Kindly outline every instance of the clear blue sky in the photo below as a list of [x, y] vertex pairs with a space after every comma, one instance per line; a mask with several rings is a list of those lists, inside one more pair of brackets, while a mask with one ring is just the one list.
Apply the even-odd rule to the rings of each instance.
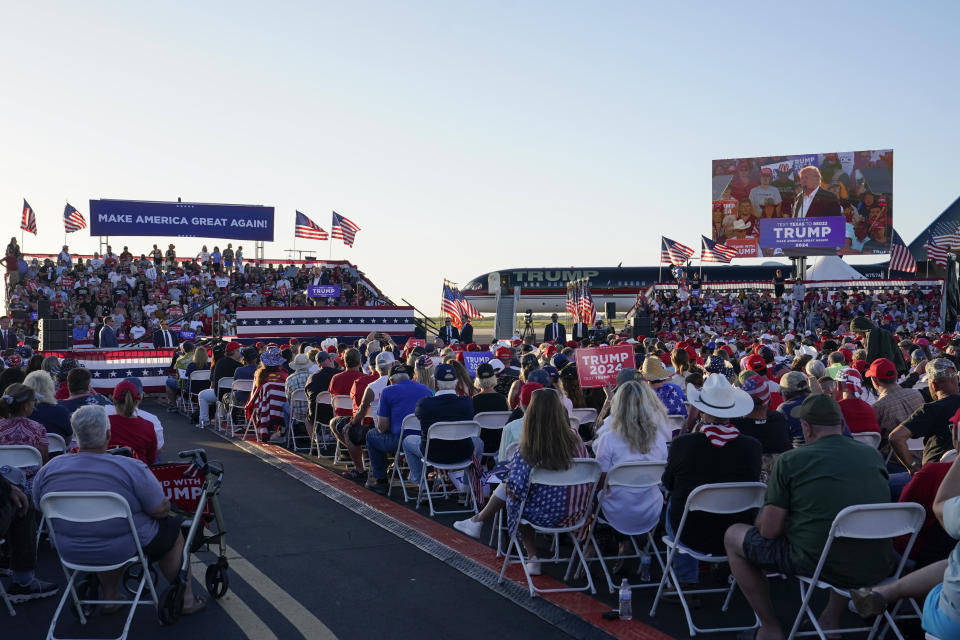
[[[0, 28], [0, 207], [14, 234], [24, 196], [37, 212], [41, 234], [26, 240], [27, 251], [57, 251], [63, 240], [61, 217], [65, 199], [87, 214], [90, 197], [266, 204], [276, 206], [277, 241], [266, 246], [271, 257], [292, 246], [294, 209], [302, 210], [327, 229], [332, 208], [362, 226], [355, 248], [335, 247], [333, 257], [351, 259], [395, 300], [404, 296], [428, 312], [438, 312], [442, 278], [463, 282], [493, 269], [526, 266], [656, 264], [661, 233], [699, 248], [699, 234], [709, 232], [711, 158], [882, 148], [895, 149], [894, 225], [908, 242], [960, 193], [954, 169], [960, 144], [960, 49], [955, 32], [960, 15], [957, 3], [895, 2], [720, 3], [414, 2], [22, 3], [6, 6]], [[93, 252], [97, 240], [81, 232], [68, 238], [72, 251]], [[140, 253], [156, 240], [147, 237], [111, 239]], [[176, 240], [181, 253], [195, 252], [202, 240]], [[325, 257], [326, 243], [312, 242]]]

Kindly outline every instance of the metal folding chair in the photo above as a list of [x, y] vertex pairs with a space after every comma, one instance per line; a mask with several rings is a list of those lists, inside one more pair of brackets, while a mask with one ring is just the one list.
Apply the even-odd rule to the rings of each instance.
[[40, 468], [43, 464], [42, 454], [34, 447], [27, 445], [0, 445], [0, 466], [7, 465], [21, 469], [33, 467]]
[[332, 406], [332, 396], [328, 391], [318, 392], [315, 403], [313, 434], [310, 449], [307, 455], [313, 455], [314, 447], [316, 447], [316, 457], [331, 457], [327, 455], [321, 455], [321, 447], [327, 450], [327, 445], [333, 441], [332, 434], [329, 434], [328, 425], [319, 423], [321, 422], [317, 419], [321, 405]]
[[234, 381], [234, 377], [223, 377], [218, 380], [216, 392], [216, 427], [219, 432], [224, 432], [229, 424], [228, 411], [228, 404], [223, 402], [223, 396], [229, 393], [232, 387]]
[[851, 433], [854, 440], [870, 446], [875, 449], [878, 448], [881, 442], [881, 435], [876, 432], [869, 431], [865, 432]]
[[[484, 432], [496, 432], [497, 442], [499, 442], [502, 430], [506, 424], [511, 412], [507, 411], [489, 411], [475, 414], [474, 420], [481, 425], [481, 440], [485, 436]], [[499, 445], [492, 451], [483, 450], [483, 458], [496, 458], [497, 453]]]
[[[879, 503], [849, 506], [839, 512], [835, 517], [815, 571], [811, 577], [797, 576], [801, 599], [801, 606], [787, 640], [801, 636], [816, 635], [825, 640], [826, 636], [810, 606], [812, 596], [816, 589], [828, 589], [849, 599], [849, 590], [837, 587], [820, 578], [832, 546], [837, 538], [864, 540], [877, 540], [909, 535], [908, 541], [901, 556], [895, 572], [889, 579], [893, 581], [899, 579], [914, 543], [925, 518], [925, 510], [921, 505], [914, 503]], [[871, 626], [828, 630], [832, 634], [841, 634], [869, 632], [869, 638], [873, 638], [882, 622], [886, 622], [900, 640], [905, 640], [895, 621], [898, 604], [893, 611], [886, 610], [876, 618]], [[797, 631], [805, 616], [814, 626], [814, 631]]]
[[[353, 410], [353, 403], [352, 398], [348, 395], [331, 395], [331, 402], [334, 415], [333, 420], [337, 419], [336, 412], [338, 409], [343, 410]], [[352, 467], [353, 463], [350, 457], [346, 453], [345, 448], [337, 437], [333, 460], [333, 464], [337, 465], [342, 464], [348, 467]]]
[[63, 437], [55, 433], [49, 432], [47, 433], [48, 443], [48, 456], [52, 456], [54, 454], [66, 453], [67, 445]]
[[[661, 570], [665, 569], [663, 559], [657, 549], [653, 534], [656, 528], [656, 522], [653, 528], [646, 531], [624, 531], [613, 527], [604, 511], [602, 503], [598, 498], [588, 538], [589, 543], [593, 546], [596, 556], [587, 560], [595, 560], [599, 562], [607, 582], [610, 593], [615, 593], [618, 587], [614, 582], [607, 562], [620, 560], [639, 559], [646, 553], [656, 558]], [[666, 461], [638, 461], [623, 463], [615, 466], [607, 472], [601, 493], [612, 487], [619, 487], [629, 489], [651, 489], [659, 486], [666, 465]], [[626, 536], [634, 551], [624, 555], [604, 556], [595, 535], [597, 525], [607, 525]], [[656, 582], [629, 584], [631, 589], [657, 586]], [[645, 536], [643, 551], [637, 541], [639, 536]], [[663, 504], [658, 512], [658, 523]]]
[[[244, 408], [245, 404], [237, 404], [235, 398], [235, 393], [240, 392], [249, 395], [252, 391], [254, 381], [250, 379], [235, 380], [232, 382], [229, 397], [229, 404], [227, 408], [227, 415], [229, 423], [231, 436], [235, 436], [238, 428], [246, 428], [247, 422], [244, 412]], [[241, 412], [242, 420], [238, 420], [236, 414], [237, 410]]]
[[581, 424], [588, 424], [593, 423], [596, 421], [598, 414], [597, 410], [593, 408], [574, 408], [571, 416], [577, 418]]
[[404, 418], [401, 424], [401, 432], [394, 458], [388, 486], [387, 495], [391, 494], [395, 482], [397, 482], [401, 488], [404, 497], [404, 501], [407, 502], [412, 499], [407, 490], [406, 482], [403, 477], [405, 472], [409, 471], [409, 467], [406, 463], [406, 457], [402, 449], [403, 439], [408, 435], [415, 435], [421, 433], [421, 426], [418, 418], [413, 413]]
[[310, 436], [305, 434], [301, 436], [295, 435], [295, 426], [298, 422], [305, 425], [306, 419], [306, 410], [295, 411], [294, 407], [301, 406], [305, 407], [308, 402], [306, 392], [302, 389], [298, 389], [291, 394], [290, 423], [287, 432], [287, 448], [295, 452], [303, 450], [297, 444], [297, 439], [303, 439], [310, 440]]
[[186, 408], [187, 417], [192, 416], [193, 412], [199, 408], [199, 403], [197, 397], [202, 390], [209, 388], [210, 384], [211, 369], [204, 370], [196, 370], [191, 373], [187, 381]]
[[[553, 535], [568, 533], [574, 547], [568, 559], [557, 556], [539, 561], [552, 563], [567, 562], [567, 569], [563, 581], [568, 580], [576, 558], [586, 567], [586, 557], [576, 534], [585, 526], [592, 511], [589, 502], [595, 494], [601, 471], [599, 463], [595, 459], [575, 458], [570, 468], [562, 471], [555, 471], [536, 468], [531, 471], [529, 479], [531, 486], [538, 484], [560, 487], [571, 487], [589, 485], [589, 490], [583, 494], [588, 497], [581, 516], [573, 525], [558, 527], [545, 527], [531, 523], [522, 517], [526, 496], [521, 503], [521, 525], [530, 525], [536, 532]], [[527, 559], [524, 555], [532, 555], [534, 550], [523, 550], [516, 531], [510, 538], [499, 577], [497, 582], [502, 584], [508, 564], [520, 563], [526, 577], [531, 597], [535, 597], [537, 593], [547, 593], [590, 590], [591, 593], [597, 593], [590, 571], [585, 571], [587, 583], [586, 587], [567, 587], [552, 589], [541, 589], [536, 587], [526, 565]], [[516, 554], [510, 554], [515, 548]]]
[[[125, 499], [118, 494], [110, 492], [55, 492], [44, 495], [40, 502], [40, 508], [53, 540], [58, 526], [57, 521], [80, 523], [88, 525], [115, 519], [126, 520], [137, 554], [116, 564], [100, 565], [78, 562], [73, 558], [59, 557], [68, 580], [47, 633], [47, 640], [57, 640], [54, 632], [61, 613], [68, 599], [72, 600], [81, 623], [85, 625], [87, 620], [83, 610], [83, 605], [117, 604], [130, 607], [122, 633], [116, 640], [126, 640], [137, 606], [151, 604], [159, 609], [159, 600], [151, 575], [148, 561], [141, 546], [131, 511]], [[135, 589], [131, 589], [133, 600], [80, 600], [75, 585], [79, 573], [97, 573], [119, 569], [131, 564], [140, 564], [140, 575]], [[141, 600], [145, 586], [148, 590], [148, 600]]]
[[696, 594], [727, 593], [721, 611], [727, 611], [736, 583], [731, 577], [729, 588], [709, 588], [683, 591], [672, 565], [672, 560], [677, 553], [691, 556], [701, 562], [719, 564], [728, 562], [728, 556], [705, 554], [690, 548], [680, 542], [689, 513], [695, 511], [718, 514], [733, 514], [763, 507], [766, 485], [760, 482], [704, 484], [689, 493], [675, 537], [665, 535], [661, 538], [668, 549], [666, 564], [649, 616], [654, 617], [661, 597], [668, 582], [672, 584], [673, 591], [679, 598], [685, 614], [690, 636], [701, 633], [745, 631], [759, 627], [759, 619], [754, 614], [755, 622], [750, 627], [704, 628], [695, 626], [686, 596]]
[[[420, 481], [416, 507], [418, 508], [425, 497], [427, 501], [431, 518], [438, 513], [478, 513], [478, 508], [469, 477], [472, 473], [473, 458], [472, 454], [463, 460], [451, 463], [434, 461], [430, 457], [430, 442], [463, 440], [479, 436], [481, 427], [476, 421], [436, 422], [428, 428], [421, 458], [423, 466]], [[439, 511], [434, 507], [433, 501], [434, 495], [447, 497], [445, 477], [452, 471], [466, 471], [466, 476], [463, 485], [467, 495], [467, 509], [459, 509]], [[427, 470], [432, 467], [438, 472], [434, 483], [441, 485], [441, 491], [430, 491]]]

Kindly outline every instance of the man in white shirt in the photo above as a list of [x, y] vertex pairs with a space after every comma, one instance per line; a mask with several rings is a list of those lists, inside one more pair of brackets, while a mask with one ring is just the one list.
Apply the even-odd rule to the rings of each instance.
[[771, 168], [763, 168], [760, 172], [760, 185], [757, 186], [750, 190], [748, 197], [752, 204], [756, 212], [762, 212], [764, 205], [769, 198], [776, 206], [775, 212], [779, 210], [782, 199], [779, 189], [771, 185], [773, 177]]
[[99, 253], [95, 252], [93, 257], [88, 263], [91, 268], [95, 270], [99, 269], [103, 266], [104, 262]]

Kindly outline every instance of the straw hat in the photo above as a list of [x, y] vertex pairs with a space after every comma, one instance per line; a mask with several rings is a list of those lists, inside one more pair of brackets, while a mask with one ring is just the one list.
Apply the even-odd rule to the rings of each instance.
[[645, 380], [650, 381], [655, 381], [669, 379], [673, 376], [665, 367], [661, 359], [655, 356], [648, 356], [644, 361], [642, 367], [641, 372]]

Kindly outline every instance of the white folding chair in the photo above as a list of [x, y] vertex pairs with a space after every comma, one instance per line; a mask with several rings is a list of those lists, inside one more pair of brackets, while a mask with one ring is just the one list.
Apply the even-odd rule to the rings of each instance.
[[42, 454], [34, 447], [27, 445], [0, 445], [0, 466], [7, 465], [17, 468], [22, 469], [33, 467], [40, 468], [43, 464]]
[[922, 453], [924, 450], [924, 438], [911, 438], [907, 440], [907, 445], [910, 452], [915, 453]]
[[221, 432], [226, 431], [226, 427], [229, 423], [228, 414], [228, 405], [222, 401], [224, 395], [230, 392], [234, 381], [234, 377], [223, 377], [218, 379], [217, 388], [215, 391], [216, 397], [216, 420], [217, 430]]
[[881, 442], [881, 436], [878, 432], [867, 431], [865, 432], [851, 433], [854, 440], [870, 446], [875, 449], [878, 448]]
[[957, 457], [958, 453], [956, 449], [951, 449], [942, 455], [939, 462], [953, 462]]
[[[810, 606], [810, 602], [815, 589], [828, 589], [849, 599], [850, 590], [840, 588], [820, 579], [821, 573], [825, 565], [832, 546], [838, 537], [856, 540], [871, 540], [886, 539], [904, 535], [910, 536], [893, 575], [889, 577], [889, 581], [895, 581], [900, 577], [918, 533], [925, 519], [925, 510], [921, 505], [914, 503], [879, 503], [848, 506], [840, 511], [835, 517], [815, 571], [811, 577], [797, 576], [802, 603], [787, 640], [800, 636], [816, 635], [825, 640], [826, 636]], [[895, 622], [896, 607], [893, 611], [886, 611], [876, 618], [871, 626], [828, 630], [832, 634], [844, 634], [868, 631], [870, 639], [874, 636], [881, 622], [885, 621], [899, 638], [904, 640]], [[805, 616], [814, 626], [814, 631], [797, 631]]]
[[[464, 440], [479, 436], [481, 428], [479, 424], [471, 420], [470, 421], [440, 422], [435, 423], [428, 428], [421, 458], [422, 466], [416, 509], [426, 497], [429, 507], [429, 513], [431, 517], [439, 513], [449, 514], [456, 513], [477, 513], [478, 509], [471, 481], [473, 459], [472, 454], [463, 460], [450, 463], [430, 460], [430, 446], [432, 442]], [[445, 476], [452, 471], [466, 471], [463, 488], [467, 493], [467, 509], [459, 509], [439, 511], [434, 507], [433, 498], [436, 493], [447, 497]], [[434, 485], [440, 484], [442, 491], [431, 491], [427, 477], [430, 466], [438, 471]]]
[[[348, 395], [332, 395], [331, 400], [334, 416], [333, 420], [337, 419], [336, 413], [337, 409], [353, 411], [353, 403], [352, 398]], [[353, 466], [352, 459], [346, 453], [346, 449], [337, 437], [333, 460], [333, 464], [337, 465], [342, 464], [349, 468]]]
[[[0, 581], [0, 599], [2, 599], [5, 604], [8, 611], [11, 617], [16, 615], [13, 605], [3, 585], [2, 581]], [[5, 539], [0, 538], [0, 547], [5, 543]]]
[[230, 428], [230, 435], [235, 436], [238, 428], [246, 428], [247, 422], [245, 415], [243, 415], [242, 421], [237, 419], [236, 411], [244, 412], [244, 404], [237, 404], [235, 398], [235, 393], [239, 392], [247, 394], [248, 398], [253, 388], [253, 379], [235, 379], [231, 385], [227, 410], [227, 414]]
[[[567, 562], [567, 568], [564, 578], [565, 582], [569, 577], [576, 558], [586, 567], [585, 555], [576, 534], [585, 526], [592, 511], [591, 504], [601, 473], [600, 465], [596, 460], [587, 458], [575, 458], [569, 469], [558, 471], [535, 468], [531, 471], [529, 479], [530, 485], [544, 485], [556, 487], [577, 487], [589, 484], [589, 491], [576, 493], [584, 495], [582, 514], [575, 523], [567, 526], [555, 527], [545, 527], [531, 523], [522, 517], [526, 496], [521, 503], [520, 508], [521, 517], [520, 524], [530, 526], [538, 533], [558, 535], [564, 533], [568, 533], [574, 547], [568, 559], [557, 556], [539, 561], [552, 563]], [[524, 554], [533, 555], [535, 549], [522, 550], [517, 530], [510, 537], [498, 581], [502, 584], [508, 564], [520, 563], [526, 577], [531, 597], [535, 597], [537, 593], [547, 593], [590, 590], [594, 595], [596, 591], [590, 571], [585, 571], [587, 583], [586, 587], [567, 587], [551, 589], [541, 589], [536, 587], [526, 565], [526, 558]], [[516, 555], [511, 555], [512, 549], [516, 549]]]
[[205, 370], [194, 370], [190, 375], [187, 384], [186, 412], [188, 417], [192, 416], [195, 409], [199, 407], [199, 403], [197, 397], [201, 391], [209, 387], [211, 372], [210, 368]]
[[[504, 507], [495, 514], [490, 539], [488, 544], [492, 545], [495, 536], [497, 540], [496, 549], [496, 557], [503, 555], [507, 552], [503, 549], [503, 532], [507, 529], [504, 525], [504, 517], [506, 512]], [[519, 441], [509, 444], [505, 452], [505, 461], [511, 461], [519, 448]]]
[[316, 457], [330, 457], [327, 455], [321, 455], [321, 447], [326, 448], [327, 443], [332, 442], [332, 437], [325, 425], [321, 425], [318, 416], [321, 405], [332, 406], [331, 394], [327, 391], [318, 392], [315, 402], [313, 436], [311, 442], [311, 446], [308, 455], [313, 455], [314, 447], [316, 448]]
[[586, 424], [593, 423], [596, 421], [598, 414], [597, 410], [593, 408], [574, 408], [572, 417], [577, 418], [581, 424]]
[[63, 437], [55, 433], [49, 432], [47, 433], [48, 443], [48, 456], [52, 456], [53, 454], [66, 452], [67, 446]]
[[731, 576], [729, 588], [709, 588], [683, 591], [672, 565], [673, 558], [678, 553], [688, 555], [701, 562], [717, 564], [728, 562], [726, 555], [705, 554], [690, 548], [680, 542], [689, 513], [695, 511], [717, 514], [733, 514], [763, 507], [766, 485], [760, 482], [742, 482], [738, 483], [718, 483], [701, 485], [689, 493], [675, 537], [665, 535], [661, 538], [668, 550], [666, 565], [649, 616], [654, 617], [661, 597], [668, 582], [672, 585], [672, 590], [679, 598], [685, 614], [690, 636], [698, 633], [735, 632], [758, 628], [760, 623], [755, 614], [755, 623], [749, 627], [703, 628], [694, 624], [686, 595], [714, 593], [727, 593], [721, 611], [727, 611], [736, 583]]
[[[644, 553], [656, 558], [660, 567], [664, 570], [664, 564], [653, 537], [662, 507], [662, 502], [654, 527], [645, 531], [626, 531], [613, 527], [603, 509], [602, 503], [598, 498], [588, 538], [594, 549], [596, 556], [588, 559], [599, 561], [611, 594], [615, 592], [618, 586], [614, 584], [611, 573], [607, 565], [611, 561], [638, 559], [642, 558]], [[666, 465], [666, 461], [638, 461], [623, 463], [615, 466], [607, 472], [601, 493], [613, 487], [629, 489], [650, 489], [659, 486]], [[622, 555], [604, 556], [595, 535], [595, 530], [598, 525], [607, 525], [627, 537], [633, 548], [633, 552]], [[629, 584], [631, 589], [657, 586], [655, 582]], [[638, 536], [646, 536], [643, 551], [637, 541]]]
[[[474, 415], [474, 420], [481, 425], [481, 438], [482, 440], [484, 431], [493, 432], [501, 432], [506, 424], [511, 412], [507, 411], [490, 411], [486, 412], [481, 412]], [[485, 447], [482, 458], [495, 458], [497, 454], [497, 449], [488, 453]], [[498, 442], [502, 433], [497, 433], [497, 440]]]
[[294, 391], [291, 396], [290, 419], [290, 423], [287, 430], [287, 447], [293, 451], [298, 452], [302, 450], [297, 444], [297, 439], [305, 439], [310, 440], [310, 436], [306, 435], [299, 436], [295, 435], [295, 426], [297, 422], [305, 424], [306, 420], [306, 409], [295, 411], [293, 407], [305, 407], [308, 402], [305, 390], [299, 389]]
[[408, 435], [416, 435], [421, 433], [421, 426], [419, 420], [415, 414], [406, 415], [401, 424], [401, 432], [394, 458], [394, 462], [391, 471], [387, 494], [390, 495], [395, 482], [400, 485], [405, 503], [412, 499], [408, 492], [404, 475], [405, 472], [409, 471], [409, 467], [406, 463], [406, 457], [402, 449], [403, 439]]
[[[48, 631], [47, 640], [57, 640], [54, 631], [64, 606], [69, 598], [76, 608], [81, 624], [87, 624], [82, 605], [119, 605], [131, 606], [122, 633], [116, 640], [126, 640], [137, 606], [150, 604], [159, 608], [158, 596], [149, 569], [149, 563], [142, 549], [129, 505], [121, 495], [110, 492], [54, 492], [44, 495], [40, 502], [40, 508], [51, 536], [54, 541], [58, 520], [73, 523], [91, 524], [117, 519], [124, 519], [129, 524], [129, 533], [136, 547], [136, 554], [116, 564], [102, 565], [79, 563], [60, 555], [60, 560], [67, 578], [67, 582]], [[119, 569], [133, 563], [140, 564], [140, 576], [135, 590], [131, 589], [133, 600], [81, 600], [76, 592], [75, 583], [79, 573], [95, 573]], [[141, 600], [145, 585], [149, 591], [148, 600]]]

